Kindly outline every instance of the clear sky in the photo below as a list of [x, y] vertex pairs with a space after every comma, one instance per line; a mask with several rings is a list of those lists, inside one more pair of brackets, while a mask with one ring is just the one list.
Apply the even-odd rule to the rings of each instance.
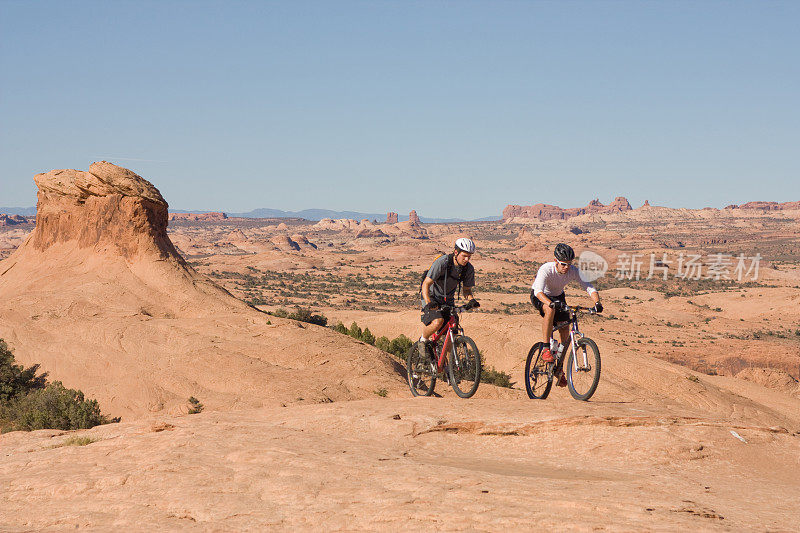
[[0, 206], [35, 205], [34, 174], [57, 168], [86, 169], [92, 161], [105, 159], [132, 169], [155, 184], [175, 209], [244, 211], [259, 207], [286, 209], [323, 208], [375, 212], [416, 210], [425, 216], [474, 218], [499, 214], [506, 204], [552, 203], [570, 208], [624, 194], [636, 208], [647, 198], [652, 204], [694, 208], [757, 200], [800, 200], [800, 2], [674, 1], [621, 2], [383, 1], [366, 2], [166, 1], [0, 1]]

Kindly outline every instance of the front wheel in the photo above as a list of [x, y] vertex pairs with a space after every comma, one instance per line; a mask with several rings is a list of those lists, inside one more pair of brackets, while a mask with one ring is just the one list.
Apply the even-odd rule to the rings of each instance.
[[525, 373], [525, 383], [528, 396], [532, 399], [546, 399], [552, 387], [552, 373], [548, 371], [548, 364], [541, 357], [541, 353], [546, 343], [539, 342], [533, 345], [528, 354], [526, 362]]
[[436, 373], [433, 361], [433, 354], [431, 347], [417, 341], [409, 349], [407, 356], [407, 380], [413, 396], [429, 396], [433, 394], [436, 381]]
[[587, 401], [594, 393], [598, 385], [601, 369], [601, 361], [598, 347], [594, 341], [585, 337], [577, 340], [577, 354], [573, 349], [566, 362], [566, 372], [569, 391], [576, 400]]
[[469, 398], [473, 396], [477, 390], [480, 382], [481, 368], [481, 363], [480, 354], [475, 343], [471, 338], [464, 336], [459, 336], [454, 339], [451, 361], [448, 367], [449, 377], [451, 385], [458, 396], [462, 398]]

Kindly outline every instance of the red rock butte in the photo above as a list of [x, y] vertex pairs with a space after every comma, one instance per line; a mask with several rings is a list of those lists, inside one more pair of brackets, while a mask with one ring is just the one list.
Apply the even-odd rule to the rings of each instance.
[[92, 164], [88, 172], [69, 169], [55, 170], [34, 176], [38, 188], [37, 223], [29, 243], [33, 248], [42, 251], [57, 243], [75, 241], [79, 248], [94, 248], [98, 250], [113, 250], [128, 259], [149, 254], [184, 262], [167, 236], [168, 204], [154, 186], [133, 172], [101, 160]]
[[590, 213], [607, 213], [627, 211], [633, 210], [627, 199], [623, 197], [616, 197], [613, 202], [607, 205], [603, 204], [597, 199], [592, 200], [586, 207], [580, 208], [571, 208], [565, 209], [557, 206], [546, 204], [537, 204], [529, 206], [511, 205], [506, 206], [503, 211], [503, 220], [508, 221], [514, 218], [537, 219], [542, 221], [553, 220], [564, 220], [572, 217]]

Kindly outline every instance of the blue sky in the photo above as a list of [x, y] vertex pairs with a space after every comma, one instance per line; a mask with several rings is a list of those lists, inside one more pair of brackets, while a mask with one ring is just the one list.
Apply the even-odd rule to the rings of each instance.
[[34, 174], [56, 168], [84, 168], [101, 158], [126, 166], [154, 183], [175, 209], [244, 211], [259, 207], [286, 209], [323, 208], [375, 212], [416, 210], [426, 216], [473, 218], [499, 214], [506, 204], [552, 203], [570, 208], [624, 194], [636, 208], [647, 198], [652, 204], [696, 208], [757, 200], [800, 200], [800, 73], [799, 2], [487, 2], [209, 2], [197, 1], [29, 2], [0, 0], [0, 206], [35, 205]]

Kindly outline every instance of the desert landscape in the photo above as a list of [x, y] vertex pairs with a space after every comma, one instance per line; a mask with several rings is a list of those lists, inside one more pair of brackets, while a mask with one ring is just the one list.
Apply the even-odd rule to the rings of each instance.
[[[0, 531], [57, 530], [191, 530], [214, 531], [288, 529], [387, 530], [430, 527], [446, 530], [491, 531], [501, 529], [793, 531], [799, 523], [800, 457], [800, 202], [753, 202], [716, 209], [679, 209], [646, 204], [635, 208], [621, 195], [606, 204], [594, 198], [583, 209], [541, 204], [507, 206], [497, 222], [423, 223], [414, 211], [402, 223], [394, 212], [382, 220], [237, 218], [224, 213], [171, 213], [156, 184], [121, 166], [102, 161], [82, 170], [55, 170], [34, 176], [39, 195], [36, 217], [0, 216], [0, 335], [21, 365], [40, 364], [50, 377], [97, 400], [103, 412], [122, 421], [77, 431], [10, 431], [0, 435]], [[598, 343], [603, 361], [599, 390], [589, 402], [574, 401], [565, 389], [555, 388], [547, 400], [528, 400], [523, 381], [526, 352], [540, 337], [540, 319], [529, 302], [530, 284], [558, 241], [604, 258], [607, 271], [595, 283], [604, 301], [605, 313], [583, 319], [582, 331]], [[442, 382], [432, 398], [411, 398], [402, 357], [384, 350], [393, 339], [419, 337], [419, 275], [461, 235], [475, 239], [476, 296], [482, 308], [462, 316], [462, 325], [481, 350], [484, 368], [508, 379], [481, 383], [475, 398], [462, 401]], [[589, 305], [589, 298], [575, 285], [566, 290], [571, 303]], [[191, 409], [190, 397], [203, 403], [202, 413]], [[342, 333], [370, 329], [370, 336]]]

